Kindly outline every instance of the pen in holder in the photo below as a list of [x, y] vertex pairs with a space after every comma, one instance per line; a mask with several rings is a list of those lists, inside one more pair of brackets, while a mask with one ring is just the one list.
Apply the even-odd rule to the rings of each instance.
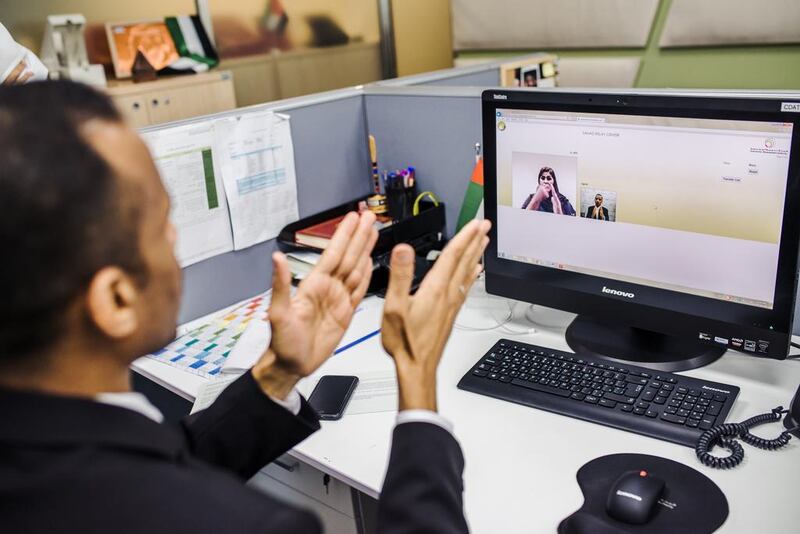
[[412, 185], [405, 187], [402, 181], [398, 180], [386, 189], [386, 194], [389, 214], [395, 222], [411, 217], [412, 213], [413, 204], [416, 198], [417, 192], [416, 185]]

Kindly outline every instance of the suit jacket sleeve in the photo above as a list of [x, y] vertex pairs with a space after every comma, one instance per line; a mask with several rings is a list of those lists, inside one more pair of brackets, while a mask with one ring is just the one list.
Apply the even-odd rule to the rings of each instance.
[[185, 418], [180, 424], [187, 438], [189, 450], [197, 457], [217, 466], [231, 471], [246, 479], [250, 478], [260, 469], [320, 428], [317, 415], [303, 398], [300, 413], [295, 415], [274, 402], [261, 390], [250, 372], [246, 373], [223, 391], [213, 404], [206, 409]]
[[395, 427], [392, 446], [388, 468], [378, 506], [377, 534], [463, 534], [469, 531], [463, 512], [463, 484], [462, 477], [464, 462], [460, 447], [452, 435], [437, 425], [426, 423], [403, 423]]

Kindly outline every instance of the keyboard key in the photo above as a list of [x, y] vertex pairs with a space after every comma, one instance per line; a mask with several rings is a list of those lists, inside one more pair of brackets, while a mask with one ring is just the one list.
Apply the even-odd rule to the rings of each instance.
[[646, 385], [649, 381], [645, 378], [629, 375], [626, 377], [626, 381], [633, 384], [640, 385]]
[[625, 404], [632, 404], [635, 402], [635, 398], [617, 394], [611, 393], [606, 393], [602, 396], [613, 401], [618, 402]]
[[637, 414], [638, 415], [642, 415], [646, 413], [646, 409], [644, 408], [639, 407], [635, 407], [633, 411], [633, 413]]
[[705, 399], [709, 399], [709, 400], [713, 399], [713, 395], [709, 392], [702, 392], [701, 397]]
[[585, 396], [585, 395], [579, 392], [574, 392], [571, 396], [570, 394], [570, 398], [580, 401], [584, 400]]
[[629, 396], [638, 397], [644, 388], [645, 387], [641, 385], [637, 385], [629, 384], [626, 388], [623, 394]]
[[693, 428], [697, 428], [700, 421], [698, 420], [692, 419], [688, 419], [685, 426]]
[[713, 398], [714, 401], [720, 402], [724, 402], [727, 400], [727, 396], [720, 394], [715, 394]]
[[688, 410], [683, 409], [679, 409], [676, 414], [677, 416], [682, 417], [688, 417], [691, 412]]
[[483, 370], [475, 369], [472, 374], [479, 377], [483, 377], [487, 376], [488, 372]]
[[653, 402], [657, 404], [662, 405], [666, 402], [667, 398], [668, 397], [664, 396], [658, 395], [660, 396], [656, 396]]
[[617, 404], [616, 402], [609, 399], [603, 398], [597, 403], [601, 406], [609, 408], [615, 408]]
[[624, 412], [632, 412], [634, 408], [632, 404], [622, 404], [621, 406], [621, 410]]
[[715, 418], [713, 417], [704, 417], [700, 422], [698, 426], [699, 426], [699, 428], [703, 430], [707, 430], [713, 427], [714, 425]]
[[681, 386], [676, 389], [676, 391], [679, 393], [683, 394], [687, 394], [689, 389], [683, 386]]
[[511, 384], [542, 392], [551, 394], [556, 395], [562, 397], [569, 397], [570, 393], [566, 391], [556, 388], [526, 381], [522, 381], [518, 379], [512, 379]]
[[645, 416], [651, 418], [656, 418], [658, 414], [658, 413], [656, 410], [650, 409], [645, 412]]
[[596, 404], [600, 401], [599, 397], [592, 395], [590, 395], [585, 397], [584, 402], [586, 402], [592, 404]]
[[643, 393], [642, 397], [642, 401], [653, 401], [655, 397], [657, 392], [651, 388], [649, 388]]
[[682, 417], [678, 417], [678, 416], [667, 413], [663, 413], [660, 418], [665, 421], [677, 424], [682, 425], [686, 423], [686, 418]]
[[512, 378], [512, 377], [505, 375], [501, 375], [499, 379], [502, 382], [506, 383], [511, 382]]
[[648, 402], [640, 401], [635, 404], [635, 406], [638, 408], [642, 408], [647, 409], [651, 406], [650, 405]]
[[500, 376], [496, 373], [489, 373], [488, 376], [489, 379], [493, 380], [497, 380], [499, 377]]
[[713, 402], [709, 405], [706, 413], [710, 416], [717, 416], [721, 412], [722, 404], [717, 402]]

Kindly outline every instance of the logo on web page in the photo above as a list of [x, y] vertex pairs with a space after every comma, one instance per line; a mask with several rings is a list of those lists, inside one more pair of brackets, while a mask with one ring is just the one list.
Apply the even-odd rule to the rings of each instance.
[[774, 138], [767, 138], [764, 143], [765, 148], [770, 149], [774, 147], [775, 143], [775, 142]]

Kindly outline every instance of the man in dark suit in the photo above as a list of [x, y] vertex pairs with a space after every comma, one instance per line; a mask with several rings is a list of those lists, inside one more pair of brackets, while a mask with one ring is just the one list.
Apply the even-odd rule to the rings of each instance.
[[[252, 369], [228, 387], [213, 405], [173, 426], [161, 423], [161, 413], [142, 396], [130, 390], [129, 364], [137, 357], [167, 344], [174, 335], [180, 292], [180, 271], [173, 253], [176, 233], [169, 220], [170, 202], [145, 145], [121, 119], [108, 99], [88, 87], [66, 82], [44, 82], [16, 88], [0, 88], [0, 199], [0, 246], [5, 254], [0, 269], [3, 299], [0, 308], [0, 532], [93, 533], [316, 533], [322, 530], [315, 516], [279, 502], [243, 485], [256, 471], [318, 429], [317, 416], [294, 387], [298, 380], [319, 368], [338, 344], [366, 290], [372, 270], [370, 254], [376, 240], [373, 214], [350, 214], [343, 221], [317, 266], [292, 296], [286, 258], [275, 252], [270, 318], [272, 333], [270, 345]], [[446, 420], [436, 413], [435, 371], [457, 311], [477, 273], [477, 262], [487, 242], [488, 223], [473, 222], [454, 238], [413, 297], [409, 295], [414, 267], [414, 251], [405, 244], [394, 249], [383, 323], [383, 343], [397, 366], [400, 406], [387, 473], [379, 505], [378, 532], [466, 533], [462, 504], [463, 457]]]
[[589, 218], [599, 220], [608, 221], [608, 209], [602, 206], [603, 200], [603, 195], [599, 193], [595, 195], [594, 206], [588, 207], [586, 213], [585, 218]]

